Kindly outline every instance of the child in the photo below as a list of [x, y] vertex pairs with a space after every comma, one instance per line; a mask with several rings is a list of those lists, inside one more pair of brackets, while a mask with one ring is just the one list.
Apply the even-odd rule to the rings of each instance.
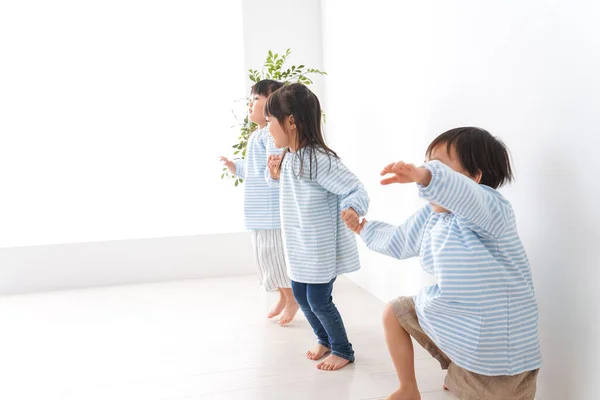
[[415, 375], [411, 336], [433, 355], [448, 372], [444, 386], [460, 399], [519, 400], [534, 399], [538, 370], [542, 364], [538, 336], [538, 311], [528, 259], [517, 232], [515, 216], [510, 204], [496, 189], [513, 178], [507, 150], [503, 144], [484, 130], [476, 128], [457, 128], [444, 133], [432, 142], [426, 152], [427, 160], [424, 166], [418, 167], [400, 162], [386, 166], [381, 174], [393, 174], [382, 180], [382, 184], [417, 182], [421, 197], [430, 202], [399, 227], [364, 220], [356, 229], [370, 249], [400, 259], [420, 256], [423, 269], [437, 278], [437, 284], [423, 290], [415, 297], [399, 297], [386, 306], [383, 318], [386, 341], [400, 381], [400, 388], [387, 399], [420, 400]]
[[284, 84], [271, 80], [261, 80], [252, 87], [249, 119], [258, 125], [258, 130], [252, 133], [247, 144], [246, 160], [239, 159], [231, 162], [226, 157], [220, 157], [231, 173], [243, 178], [245, 183], [245, 193], [244, 208], [246, 228], [252, 232], [252, 237], [255, 259], [259, 267], [261, 284], [268, 291], [278, 290], [280, 295], [279, 301], [269, 314], [267, 318], [272, 318], [283, 313], [279, 321], [280, 325], [285, 325], [292, 321], [299, 307], [294, 298], [291, 288], [291, 281], [287, 274], [280, 225], [279, 200], [279, 189], [270, 187], [265, 180], [265, 174], [268, 174], [267, 163], [267, 155], [272, 154], [280, 154], [281, 150], [276, 149], [266, 127], [263, 109], [267, 98], [270, 94], [280, 88]]
[[290, 84], [272, 94], [266, 102], [265, 113], [270, 132], [278, 148], [288, 147], [281, 157], [271, 156], [269, 162], [271, 175], [268, 179], [272, 185], [280, 187], [281, 219], [288, 266], [294, 295], [317, 337], [319, 343], [306, 353], [308, 359], [318, 360], [330, 353], [328, 357], [316, 366], [322, 370], [337, 370], [354, 361], [354, 353], [339, 312], [332, 300], [333, 285], [338, 275], [358, 270], [360, 266], [356, 241], [351, 231], [345, 227], [342, 218], [356, 220], [354, 228], [358, 228], [358, 218], [367, 212], [369, 199], [360, 181], [346, 167], [325, 143], [321, 128], [321, 111], [319, 99], [303, 84]]

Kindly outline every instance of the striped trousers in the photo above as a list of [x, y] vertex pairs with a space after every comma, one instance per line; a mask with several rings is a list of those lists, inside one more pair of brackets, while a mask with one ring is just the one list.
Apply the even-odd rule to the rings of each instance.
[[291, 281], [288, 275], [285, 259], [283, 242], [280, 228], [272, 230], [252, 230], [252, 241], [255, 259], [259, 269], [261, 284], [267, 291], [275, 291], [279, 288], [291, 288]]

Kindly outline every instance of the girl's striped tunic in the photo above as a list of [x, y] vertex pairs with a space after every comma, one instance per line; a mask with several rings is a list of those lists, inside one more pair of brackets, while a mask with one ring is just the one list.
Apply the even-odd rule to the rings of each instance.
[[[360, 268], [357, 244], [354, 233], [347, 228], [341, 217], [341, 211], [352, 208], [361, 216], [366, 214], [369, 203], [369, 198], [362, 184], [354, 174], [337, 158], [317, 149], [306, 148], [297, 153], [288, 152], [283, 159], [279, 182], [268, 178], [271, 185], [280, 187], [280, 206], [283, 238], [286, 250], [286, 261], [290, 277], [293, 281], [312, 284], [327, 283], [340, 274], [356, 271]], [[301, 168], [300, 157], [304, 158]]]
[[276, 148], [266, 126], [252, 133], [247, 143], [247, 159], [235, 159], [236, 171], [235, 175], [244, 179], [244, 216], [246, 229], [250, 230], [267, 229], [280, 229], [279, 190], [268, 185], [264, 177], [268, 175], [267, 162], [268, 155], [280, 155], [282, 150]]
[[381, 222], [367, 222], [360, 234], [370, 249], [399, 259], [420, 256], [423, 269], [437, 278], [437, 284], [422, 290], [414, 299], [420, 324], [425, 332], [454, 363], [470, 371], [488, 376], [513, 375], [539, 368], [542, 362], [538, 337], [538, 310], [528, 258], [517, 232], [515, 217], [510, 203], [494, 189], [477, 183], [436, 160], [425, 165], [432, 173], [432, 180], [426, 188], [419, 185], [420, 194], [424, 199], [448, 209], [450, 213], [433, 213], [430, 205], [425, 206], [398, 228]]

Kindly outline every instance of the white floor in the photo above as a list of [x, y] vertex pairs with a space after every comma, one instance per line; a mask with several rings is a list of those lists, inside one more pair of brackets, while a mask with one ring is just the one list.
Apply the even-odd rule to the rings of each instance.
[[[355, 364], [340, 371], [328, 372], [316, 370], [314, 362], [304, 359], [304, 353], [315, 341], [311, 329], [301, 313], [291, 326], [283, 328], [266, 319], [266, 313], [277, 296], [261, 292], [254, 276], [137, 285], [3, 297], [0, 301], [0, 399], [21, 400], [175, 400], [242, 399], [246, 400], [379, 399], [396, 389], [397, 381], [386, 350], [380, 323], [383, 303], [342, 277], [336, 284], [335, 300], [341, 310], [357, 359]], [[454, 399], [441, 390], [445, 374], [428, 354], [417, 346], [417, 378], [425, 400]]]

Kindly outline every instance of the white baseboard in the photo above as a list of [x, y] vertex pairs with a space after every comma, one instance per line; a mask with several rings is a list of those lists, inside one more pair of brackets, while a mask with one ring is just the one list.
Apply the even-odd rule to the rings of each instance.
[[250, 233], [235, 233], [101, 242], [8, 248], [0, 249], [0, 294], [11, 294], [55, 290], [185, 279], [202, 278], [256, 273], [251, 247]]

